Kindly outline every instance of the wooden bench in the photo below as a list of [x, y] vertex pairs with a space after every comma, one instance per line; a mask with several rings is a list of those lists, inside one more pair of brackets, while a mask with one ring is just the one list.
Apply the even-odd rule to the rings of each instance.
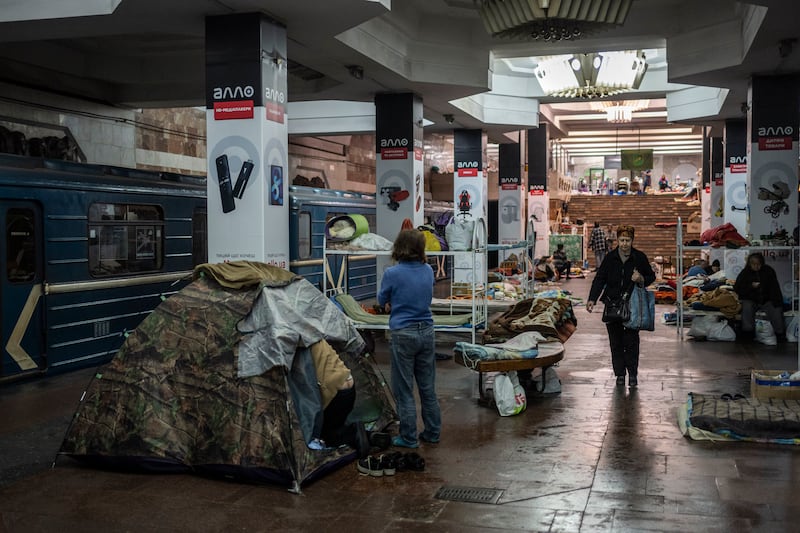
[[547, 369], [553, 366], [564, 358], [564, 349], [556, 354], [533, 358], [517, 359], [495, 360], [481, 360], [475, 361], [463, 358], [463, 352], [456, 352], [454, 358], [455, 362], [478, 372], [478, 376], [479, 404], [488, 405], [493, 403], [493, 399], [489, 398], [484, 395], [483, 381], [483, 373], [488, 372], [503, 372], [523, 370], [531, 370], [537, 368], [542, 368], [542, 390], [544, 390]]

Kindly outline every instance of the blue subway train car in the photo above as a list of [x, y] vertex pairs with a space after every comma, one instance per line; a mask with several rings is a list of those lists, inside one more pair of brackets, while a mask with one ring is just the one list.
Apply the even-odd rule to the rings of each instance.
[[108, 361], [123, 343], [125, 332], [134, 329], [161, 300], [180, 289], [189, 280], [194, 265], [207, 261], [207, 222], [205, 180], [200, 178], [76, 163], [2, 155], [0, 159], [0, 215], [6, 228], [0, 249], [3, 271], [0, 281], [2, 353], [0, 381], [94, 365]]
[[328, 262], [328, 271], [323, 266], [323, 251], [326, 224], [332, 218], [344, 215], [360, 214], [366, 218], [371, 232], [376, 230], [376, 203], [374, 195], [299, 186], [290, 186], [290, 270], [303, 276], [322, 291], [323, 287], [323, 276], [328, 275], [327, 286], [332, 287], [340, 286], [344, 283], [343, 276], [348, 276], [347, 282], [350, 294], [357, 299], [363, 299], [375, 296], [377, 284], [375, 256], [366, 255], [350, 258], [350, 267], [345, 273], [342, 269], [341, 257], [331, 256]]

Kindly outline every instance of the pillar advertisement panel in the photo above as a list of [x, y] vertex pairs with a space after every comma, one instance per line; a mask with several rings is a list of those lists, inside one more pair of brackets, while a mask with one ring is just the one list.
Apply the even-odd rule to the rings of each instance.
[[424, 189], [422, 119], [423, 110], [421, 98], [410, 93], [377, 95], [375, 99], [376, 109], [376, 227], [373, 231], [389, 240], [394, 241], [405, 219], [409, 219], [416, 228], [424, 223]]
[[[520, 147], [518, 143], [499, 145], [499, 174], [498, 211], [498, 238], [499, 244], [514, 244], [525, 240], [526, 236], [524, 193], [521, 180]], [[501, 251], [501, 260], [505, 258], [512, 253], [519, 253], [519, 249], [512, 251]]]
[[750, 110], [748, 117], [748, 146], [749, 150], [747, 179], [750, 205], [748, 233], [753, 240], [760, 241], [775, 235], [791, 235], [798, 222], [798, 127], [800, 123], [800, 112], [798, 108], [797, 93], [798, 85], [795, 77], [784, 76], [769, 77], [754, 77], [751, 81], [749, 94]]
[[747, 143], [746, 122], [742, 120], [728, 120], [725, 125], [724, 146], [724, 205], [723, 214], [724, 222], [732, 224], [743, 237], [747, 232], [747, 225], [748, 199], [746, 184], [747, 174]]
[[286, 68], [286, 28], [260, 14], [240, 14], [206, 18], [206, 82], [208, 173], [208, 243], [209, 263], [251, 259], [289, 269], [289, 211], [286, 174], [288, 167], [288, 138], [286, 114], [287, 75]]
[[[481, 130], [454, 130], [454, 161], [455, 165], [454, 180], [454, 207], [456, 220], [468, 220], [477, 223], [482, 220], [485, 224], [491, 222], [487, 220], [488, 204], [488, 190], [487, 181], [483, 169], [483, 135]], [[485, 267], [480, 256], [476, 257], [471, 253], [465, 253], [454, 256], [455, 266], [454, 281], [484, 283], [486, 279]], [[477, 261], [473, 270], [473, 260]]]
[[528, 193], [528, 210], [529, 222], [532, 223], [536, 237], [535, 240], [535, 252], [538, 257], [550, 254], [549, 247], [549, 193], [541, 187], [534, 187]]
[[710, 216], [708, 220], [703, 216], [701, 228], [703, 232], [711, 227], [716, 227], [724, 223], [724, 186], [723, 143], [721, 137], [711, 137], [711, 154], [710, 171], [711, 175], [710, 186]]

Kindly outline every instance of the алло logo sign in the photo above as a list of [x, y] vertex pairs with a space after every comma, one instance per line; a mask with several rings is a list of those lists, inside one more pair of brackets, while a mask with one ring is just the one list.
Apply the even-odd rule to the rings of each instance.
[[239, 86], [229, 87], [215, 87], [212, 92], [214, 116], [214, 120], [245, 119], [252, 119], [254, 115], [254, 103], [253, 98], [255, 91], [252, 86], [248, 85], [243, 87]]
[[770, 126], [768, 127], [760, 127], [757, 129], [758, 147], [760, 151], [777, 150], [792, 150], [792, 143], [795, 132], [793, 126]]
[[284, 123], [285, 111], [285, 94], [280, 90], [269, 87], [265, 88], [265, 99], [266, 119], [270, 121], [282, 124]]
[[408, 153], [409, 140], [406, 138], [395, 138], [391, 139], [380, 139], [380, 154], [382, 160], [397, 159], [407, 159]]
[[478, 177], [479, 161], [458, 161], [457, 164], [457, 171], [458, 177]]
[[730, 156], [729, 159], [729, 167], [731, 173], [746, 173], [747, 169], [747, 156]]

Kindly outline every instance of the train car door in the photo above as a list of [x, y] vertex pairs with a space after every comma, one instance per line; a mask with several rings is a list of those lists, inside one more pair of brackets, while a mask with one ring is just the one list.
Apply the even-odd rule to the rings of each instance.
[[0, 200], [0, 218], [3, 222], [4, 238], [0, 250], [2, 273], [0, 277], [0, 299], [2, 303], [2, 318], [0, 322], [2, 337], [2, 364], [0, 368], [0, 380], [27, 372], [35, 371], [45, 367], [43, 319], [43, 256], [42, 214], [40, 207], [33, 202]]

